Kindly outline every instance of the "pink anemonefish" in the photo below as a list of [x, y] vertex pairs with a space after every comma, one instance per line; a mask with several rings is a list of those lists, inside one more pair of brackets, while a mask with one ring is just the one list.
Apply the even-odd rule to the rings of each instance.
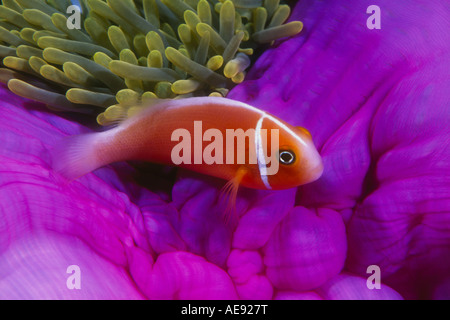
[[[169, 165], [174, 165], [174, 150], [180, 151], [180, 136], [173, 138], [177, 129], [182, 129], [194, 136], [199, 134], [194, 132], [194, 122], [201, 121], [202, 133], [201, 149], [206, 152], [205, 140], [215, 144], [216, 150], [212, 154], [217, 161], [219, 152], [225, 157], [227, 152], [256, 152], [257, 163], [237, 161], [219, 161], [210, 164], [186, 161], [176, 165], [198, 172], [224, 179], [228, 181], [223, 190], [229, 197], [229, 205], [234, 208], [238, 188], [241, 184], [246, 187], [260, 189], [287, 189], [314, 181], [321, 176], [323, 169], [322, 160], [314, 145], [310, 134], [306, 129], [292, 126], [281, 120], [267, 113], [242, 102], [216, 97], [195, 97], [183, 99], [157, 100], [152, 105], [142, 109], [137, 115], [129, 117], [110, 130], [73, 136], [65, 139], [53, 151], [53, 168], [71, 181], [98, 168], [113, 162], [131, 160], [140, 160]], [[253, 136], [249, 135], [244, 151], [236, 145], [230, 150], [225, 143], [216, 140], [220, 134], [225, 137], [229, 129], [244, 130], [253, 129]], [[264, 132], [277, 132], [278, 139], [277, 143], [270, 143], [279, 149], [269, 152], [263, 142], [269, 143], [269, 137]], [[270, 152], [272, 165], [276, 160], [276, 172], [268, 175], [267, 158]], [[208, 131], [216, 134], [213, 140], [212, 135], [206, 137]], [[186, 159], [186, 150], [179, 154]], [[248, 153], [245, 159], [251, 159]]]

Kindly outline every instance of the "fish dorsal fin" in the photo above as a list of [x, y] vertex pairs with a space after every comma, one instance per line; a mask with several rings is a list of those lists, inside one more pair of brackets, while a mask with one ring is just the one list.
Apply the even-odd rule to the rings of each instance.
[[220, 201], [225, 204], [225, 209], [223, 218], [226, 224], [228, 224], [231, 222], [237, 222], [236, 204], [236, 200], [239, 187], [242, 180], [247, 173], [247, 169], [242, 165], [237, 171], [234, 177], [227, 182], [221, 190], [220, 195]]
[[137, 116], [141, 113], [169, 99], [152, 98], [148, 98], [141, 101], [131, 103], [123, 104], [116, 104], [111, 106], [106, 109], [104, 113], [100, 114], [97, 121], [101, 124], [107, 125], [109, 127], [114, 127], [118, 126], [122, 123], [129, 119], [133, 118]]
[[310, 132], [305, 128], [300, 126], [297, 126], [297, 130], [298, 129], [302, 132], [304, 133], [311, 138], [312, 136]]

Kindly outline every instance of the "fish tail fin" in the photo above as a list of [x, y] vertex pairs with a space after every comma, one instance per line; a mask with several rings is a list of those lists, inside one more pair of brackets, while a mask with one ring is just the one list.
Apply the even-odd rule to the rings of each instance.
[[63, 139], [54, 147], [51, 153], [52, 155], [52, 166], [54, 170], [70, 181], [74, 180], [96, 169], [101, 166], [98, 159], [96, 147], [97, 146], [96, 142], [98, 133], [88, 133], [86, 134], [70, 136]]

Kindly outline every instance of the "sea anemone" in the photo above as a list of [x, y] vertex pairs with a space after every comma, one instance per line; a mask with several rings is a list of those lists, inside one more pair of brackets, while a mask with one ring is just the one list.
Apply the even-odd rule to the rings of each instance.
[[[80, 21], [78, 29], [74, 23], [77, 11], [68, 11], [73, 1], [4, 0], [0, 8], [0, 55], [6, 68], [1, 69], [0, 76], [2, 81], [7, 83], [10, 90], [19, 95], [46, 103], [53, 109], [98, 114], [97, 121], [104, 126], [133, 112], [132, 106], [152, 98], [173, 98], [210, 95], [225, 96], [234, 85], [242, 82], [255, 49], [277, 39], [294, 35], [301, 31], [303, 25], [299, 20], [284, 24], [290, 14], [290, 7], [277, 0], [124, 0], [79, 0], [82, 10], [78, 11]], [[67, 12], [73, 12], [74, 16], [68, 19]]]

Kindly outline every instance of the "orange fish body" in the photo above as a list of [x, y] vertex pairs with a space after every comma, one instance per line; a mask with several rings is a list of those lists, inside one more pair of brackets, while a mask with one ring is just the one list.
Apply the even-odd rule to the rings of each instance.
[[112, 162], [131, 160], [140, 160], [169, 165], [177, 165], [201, 173], [228, 180], [222, 192], [229, 197], [228, 201], [229, 207], [234, 207], [239, 185], [259, 189], [283, 189], [295, 187], [318, 179], [322, 173], [323, 169], [321, 158], [313, 144], [310, 134], [306, 129], [294, 127], [267, 113], [244, 103], [224, 98], [212, 97], [199, 97], [170, 100], [160, 100], [133, 116], [125, 120], [116, 127], [108, 131], [74, 136], [62, 142], [54, 151], [54, 169], [71, 180]]

